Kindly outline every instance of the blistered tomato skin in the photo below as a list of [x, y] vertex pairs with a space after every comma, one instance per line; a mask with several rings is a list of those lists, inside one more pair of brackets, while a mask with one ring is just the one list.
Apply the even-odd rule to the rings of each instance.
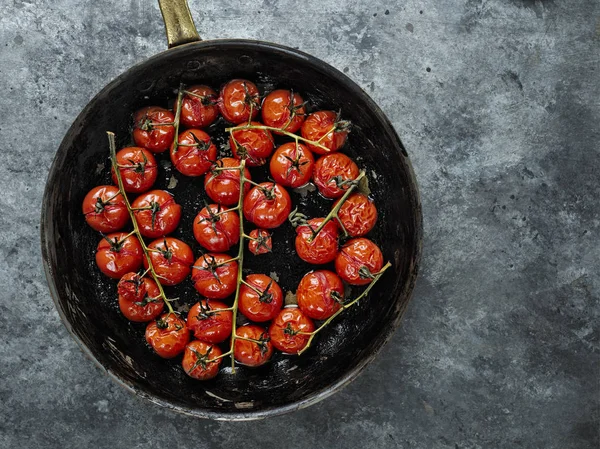
[[219, 106], [221, 113], [225, 120], [236, 125], [243, 123], [255, 118], [258, 114], [260, 107], [260, 98], [258, 89], [255, 84], [247, 80], [239, 79], [234, 79], [225, 84], [221, 90], [219, 100]]
[[[127, 273], [119, 282], [118, 288], [119, 294], [118, 301], [120, 310], [127, 319], [134, 322], [148, 322], [153, 320], [160, 316], [164, 308], [164, 302], [160, 295], [159, 289], [156, 283], [151, 279], [145, 277], [141, 278], [136, 273]], [[137, 291], [132, 295], [127, 287], [134, 287]]]
[[[353, 193], [347, 198], [338, 211], [338, 216], [342, 224], [350, 236], [355, 237], [363, 236], [372, 230], [376, 223], [377, 219], [377, 210], [375, 204], [365, 195], [361, 193]], [[334, 207], [338, 204], [339, 200], [332, 206]]]
[[187, 176], [194, 177], [204, 175], [211, 167], [217, 158], [217, 148], [212, 142], [210, 136], [202, 130], [196, 129], [192, 129], [182, 132], [178, 137], [178, 144], [171, 145], [170, 156], [171, 160], [175, 168], [181, 173]]
[[[237, 362], [243, 365], [254, 367], [260, 366], [264, 364], [271, 358], [273, 351], [273, 347], [268, 332], [262, 327], [255, 325], [247, 325], [237, 328], [236, 335], [242, 338], [237, 338], [234, 344], [234, 357]], [[256, 341], [243, 340], [243, 338], [251, 339]]]
[[105, 233], [120, 231], [130, 220], [130, 218], [125, 201], [118, 188], [114, 186], [98, 186], [89, 191], [84, 200], [82, 206], [82, 211], [86, 221], [94, 230]]
[[244, 217], [259, 227], [267, 229], [272, 229], [281, 226], [286, 220], [291, 211], [292, 202], [288, 193], [284, 187], [278, 184], [270, 182], [264, 182], [252, 188], [249, 193], [245, 196], [243, 206]]
[[269, 329], [269, 333], [272, 345], [277, 349], [288, 354], [296, 354], [306, 347], [310, 336], [303, 333], [309, 333], [315, 331], [314, 322], [297, 307], [284, 307], [273, 321]]
[[184, 320], [180, 318], [175, 314], [171, 313], [167, 313], [162, 315], [159, 319], [148, 324], [145, 334], [146, 340], [160, 357], [167, 359], [175, 357], [183, 352], [190, 338], [190, 333]]
[[[158, 175], [158, 169], [155, 157], [150, 151], [140, 147], [127, 147], [119, 151], [116, 155], [117, 162], [123, 183], [124, 190], [128, 193], [141, 193], [150, 189], [156, 180]], [[112, 179], [116, 186], [118, 182], [114, 169], [111, 169]]]
[[256, 322], [264, 322], [272, 320], [278, 313], [281, 309], [283, 304], [283, 292], [275, 280], [263, 274], [250, 274], [245, 278], [245, 282], [240, 286], [239, 301], [239, 311], [250, 320]]
[[205, 249], [215, 252], [223, 252], [228, 250], [234, 245], [238, 243], [240, 235], [240, 225], [238, 212], [232, 211], [224, 211], [219, 205], [214, 204], [206, 206], [200, 211], [194, 220], [193, 227], [193, 233], [195, 238]]
[[312, 141], [318, 142], [323, 148], [312, 144], [308, 144], [310, 150], [317, 154], [326, 154], [336, 152], [344, 145], [349, 131], [350, 123], [339, 119], [338, 115], [332, 111], [317, 111], [308, 116], [302, 125], [301, 131], [302, 137]]
[[298, 306], [308, 317], [317, 320], [324, 320], [330, 317], [341, 308], [341, 304], [344, 298], [344, 286], [340, 277], [334, 273], [328, 270], [316, 270], [305, 275], [299, 283], [296, 294], [297, 298]]
[[222, 299], [226, 298], [235, 292], [237, 285], [238, 265], [236, 261], [232, 261], [232, 256], [227, 254], [213, 253], [206, 253], [196, 260], [192, 272], [192, 281], [196, 290], [203, 296], [210, 299]]
[[[191, 128], [205, 128], [211, 125], [217, 118], [219, 114], [218, 101], [218, 94], [211, 88], [204, 85], [197, 85], [187, 88], [183, 97], [180, 116], [181, 124], [186, 127]], [[176, 102], [175, 109], [178, 107]]]
[[[194, 258], [191, 248], [184, 242], [178, 239], [166, 237], [153, 241], [148, 245], [150, 258], [155, 271], [163, 285], [172, 286], [181, 283], [189, 275]], [[144, 266], [147, 270], [149, 264], [144, 257]]]
[[208, 380], [216, 377], [223, 359], [218, 357], [222, 355], [222, 351], [218, 346], [210, 344], [206, 342], [195, 340], [186, 345], [182, 362], [182, 366], [187, 375], [197, 380]]
[[170, 147], [175, 137], [174, 121], [175, 117], [172, 112], [160, 107], [151, 106], [141, 109], [134, 114], [134, 122], [133, 137], [137, 146], [145, 148], [154, 153], [162, 153]]
[[152, 190], [136, 198], [131, 205], [134, 210], [134, 214], [141, 234], [145, 237], [152, 238], [158, 238], [169, 234], [175, 230], [179, 223], [181, 216], [181, 206], [175, 202], [174, 198], [169, 192], [162, 190]]
[[[246, 166], [253, 167], [260, 166], [265, 164], [267, 159], [273, 151], [274, 145], [273, 138], [269, 130], [257, 129], [240, 129], [232, 132], [229, 141], [234, 157], [238, 159], [246, 159]], [[258, 122], [251, 122], [250, 125], [257, 126], [263, 126]]]
[[356, 238], [347, 242], [341, 249], [335, 261], [335, 266], [337, 274], [344, 280], [352, 285], [364, 285], [369, 284], [372, 280], [372, 275], [376, 275], [382, 268], [383, 264], [383, 256], [378, 246], [370, 240], [365, 238]]
[[[239, 169], [234, 168], [240, 166], [240, 161], [233, 158], [226, 157], [218, 159], [214, 165], [218, 170], [212, 170], [207, 173], [205, 177], [204, 187], [207, 194], [215, 203], [225, 206], [232, 206], [238, 204], [240, 193], [240, 176]], [[251, 179], [250, 173], [246, 167], [244, 173], [245, 179]], [[245, 195], [250, 189], [250, 183], [244, 183], [244, 189]]]
[[330, 220], [315, 237], [313, 233], [325, 219], [322, 218], [316, 218], [308, 220], [307, 224], [298, 226], [296, 230], [295, 248], [298, 255], [304, 261], [314, 264], [324, 264], [332, 261], [336, 258], [338, 251], [338, 245], [339, 229], [333, 220]]
[[284, 186], [294, 188], [302, 186], [309, 182], [312, 176], [315, 161], [312, 154], [305, 145], [293, 142], [284, 144], [277, 148], [270, 161], [270, 173], [274, 180]]
[[187, 318], [187, 326], [197, 339], [210, 343], [221, 343], [231, 336], [233, 315], [230, 310], [223, 310], [230, 308], [225, 304], [215, 300], [202, 300], [190, 308]]
[[359, 169], [354, 161], [344, 154], [340, 153], [333, 153], [322, 157], [316, 161], [313, 173], [313, 179], [321, 194], [327, 198], [340, 198], [350, 186], [350, 182], [356, 179], [359, 174]]
[[123, 232], [118, 232], [107, 235], [101, 239], [97, 247], [96, 256], [96, 263], [102, 273], [111, 278], [115, 279], [119, 279], [129, 272], [135, 272], [142, 266], [143, 251], [139, 240], [133, 235], [129, 236]]
[[306, 112], [304, 105], [304, 101], [298, 93], [293, 93], [289, 90], [282, 89], [278, 89], [269, 93], [263, 101], [262, 108], [262, 118], [265, 125], [283, 130], [292, 133], [298, 131], [304, 121]]
[[255, 229], [250, 232], [249, 237], [250, 237], [248, 245], [251, 252], [255, 255], [259, 255], [268, 253], [272, 251], [272, 237], [271, 233], [263, 229]]

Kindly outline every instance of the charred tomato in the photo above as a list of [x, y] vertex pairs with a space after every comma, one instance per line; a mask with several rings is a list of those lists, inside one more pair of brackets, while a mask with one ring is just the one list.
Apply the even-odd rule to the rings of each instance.
[[114, 186], [98, 186], [89, 191], [85, 197], [82, 206], [82, 210], [86, 221], [91, 227], [97, 231], [106, 233], [120, 230], [129, 222], [130, 218], [125, 201], [118, 188]]
[[131, 205], [134, 210], [134, 214], [141, 234], [145, 237], [152, 238], [158, 238], [169, 234], [174, 231], [179, 223], [181, 216], [181, 206], [175, 202], [174, 198], [169, 192], [162, 190], [152, 190], [136, 198]]
[[[149, 255], [156, 273], [159, 277], [161, 284], [169, 286], [176, 285], [180, 283], [187, 277], [190, 272], [194, 257], [191, 248], [184, 242], [178, 239], [167, 237], [155, 240], [148, 245], [149, 251]], [[144, 258], [144, 267], [148, 269], [148, 262]]]

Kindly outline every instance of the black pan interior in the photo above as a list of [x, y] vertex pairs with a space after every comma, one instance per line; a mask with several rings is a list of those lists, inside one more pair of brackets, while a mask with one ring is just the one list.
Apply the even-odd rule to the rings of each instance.
[[[330, 394], [357, 374], [385, 342], [396, 327], [410, 297], [416, 274], [420, 252], [421, 214], [417, 188], [406, 152], [387, 119], [367, 95], [343, 74], [318, 60], [289, 48], [249, 41], [214, 41], [186, 45], [170, 50], [134, 67], [107, 86], [82, 112], [70, 129], [60, 147], [50, 173], [44, 199], [42, 221], [42, 243], [45, 267], [53, 298], [66, 325], [86, 352], [120, 382], [137, 393], [170, 408], [200, 416], [225, 419], [244, 419], [261, 417], [302, 407]], [[153, 354], [144, 341], [144, 324], [129, 323], [118, 311], [115, 282], [104, 278], [94, 265], [94, 252], [100, 236], [85, 224], [80, 207], [84, 196], [94, 186], [110, 182], [106, 130], [115, 131], [119, 147], [130, 144], [131, 113], [144, 105], [171, 106], [179, 82], [208, 84], [217, 90], [227, 80], [238, 77], [250, 79], [259, 85], [263, 93], [274, 88], [292, 88], [310, 101], [310, 109], [341, 109], [343, 117], [354, 124], [344, 151], [367, 170], [373, 197], [379, 210], [379, 222], [370, 236], [382, 248], [385, 258], [394, 264], [375, 288], [369, 298], [346, 312], [316, 338], [314, 347], [301, 357], [277, 355], [266, 366], [256, 369], [238, 367], [234, 375], [227, 367], [213, 380], [203, 383], [187, 378], [177, 361], [166, 361]], [[256, 257], [246, 253], [245, 272], [276, 273], [283, 291], [294, 290], [302, 275], [314, 268], [299, 259], [293, 249], [294, 230], [287, 222], [275, 235], [275, 249], [271, 255]], [[170, 190], [184, 209], [181, 223], [174, 236], [187, 241], [199, 256], [199, 248], [191, 233], [192, 221], [206, 197], [202, 186], [203, 178], [187, 178], [171, 169], [166, 154], [159, 158], [161, 162], [157, 188], [166, 188], [173, 175], [178, 184]], [[324, 216], [331, 206], [330, 202], [314, 193], [305, 197], [298, 192], [291, 192], [294, 203], [309, 216]], [[199, 299], [189, 280], [170, 290], [171, 295], [182, 298], [177, 305], [183, 309]], [[225, 143], [224, 122], [219, 122], [208, 131], [222, 148]], [[266, 170], [252, 169], [253, 179], [266, 179]], [[353, 289], [352, 298], [361, 290]]]

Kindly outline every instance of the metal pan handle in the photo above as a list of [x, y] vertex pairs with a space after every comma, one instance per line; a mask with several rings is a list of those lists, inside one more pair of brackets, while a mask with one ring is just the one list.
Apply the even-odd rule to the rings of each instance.
[[164, 21], [168, 43], [168, 47], [170, 48], [187, 43], [199, 41], [201, 40], [191, 15], [187, 0], [158, 0], [159, 5]]

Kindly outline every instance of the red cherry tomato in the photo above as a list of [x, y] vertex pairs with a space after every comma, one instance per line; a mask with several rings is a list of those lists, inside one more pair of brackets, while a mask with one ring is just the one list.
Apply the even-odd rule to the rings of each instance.
[[[124, 191], [130, 193], [141, 193], [150, 189], [156, 180], [158, 173], [158, 168], [155, 158], [152, 153], [145, 149], [140, 147], [129, 147], [121, 149], [116, 155], [117, 162], [123, 183]], [[111, 170], [113, 182], [118, 185], [117, 177], [114, 170]]]
[[247, 325], [237, 328], [236, 335], [240, 337], [255, 340], [257, 342], [236, 338], [234, 345], [234, 358], [240, 364], [252, 367], [256, 367], [265, 364], [271, 358], [273, 351], [273, 346], [270, 341], [269, 333], [263, 328], [256, 325]]
[[288, 193], [285, 188], [278, 184], [270, 182], [264, 182], [252, 188], [249, 193], [245, 196], [243, 206], [244, 217], [261, 228], [272, 229], [278, 227], [285, 222], [291, 211], [292, 202]]
[[171, 160], [175, 168], [184, 175], [194, 177], [203, 175], [210, 169], [217, 157], [217, 148], [212, 142], [210, 136], [202, 130], [196, 129], [190, 129], [179, 134], [177, 142], [177, 145], [173, 144], [170, 151]]
[[[213, 170], [206, 174], [204, 185], [207, 195], [214, 201], [222, 205], [229, 206], [237, 204], [239, 200], [240, 192], [240, 179], [239, 170], [232, 168], [240, 166], [240, 161], [233, 158], [226, 157], [216, 161], [213, 168], [226, 168], [220, 171]], [[244, 173], [245, 179], [251, 179], [249, 170], [245, 168]], [[245, 183], [244, 188], [245, 194], [250, 188], [249, 183]]]
[[205, 248], [210, 251], [219, 252], [227, 251], [234, 245], [238, 244], [240, 233], [240, 224], [238, 212], [232, 211], [223, 211], [219, 205], [213, 204], [202, 209], [198, 214], [194, 220], [193, 227], [193, 233], [196, 240]]
[[145, 334], [146, 341], [151, 345], [154, 350], [160, 357], [168, 359], [176, 356], [183, 352], [190, 338], [190, 333], [184, 320], [172, 313], [168, 313], [162, 315], [159, 319], [148, 324]]
[[247, 80], [239, 79], [234, 79], [225, 84], [221, 90], [219, 101], [219, 106], [222, 116], [229, 122], [236, 124], [246, 122], [256, 117], [260, 108], [260, 98], [258, 89], [255, 84]]
[[159, 297], [160, 293], [157, 284], [151, 279], [146, 277], [142, 278], [136, 273], [127, 273], [120, 280], [118, 286], [119, 298], [118, 296], [119, 307], [124, 316], [131, 321], [138, 322], [147, 322], [155, 319], [160, 316], [164, 308], [164, 301]]
[[282, 144], [275, 152], [272, 157], [270, 163], [270, 171], [271, 175], [275, 181], [287, 187], [296, 188], [304, 185], [310, 181], [313, 172], [314, 162], [314, 158], [312, 154], [305, 145], [293, 143]]
[[328, 198], [337, 198], [343, 196], [344, 192], [349, 188], [350, 184], [359, 174], [359, 169], [354, 161], [344, 154], [340, 153], [333, 153], [322, 157], [316, 161], [313, 173], [313, 179], [321, 194]]
[[279, 89], [268, 94], [265, 98], [262, 105], [262, 118], [265, 125], [294, 133], [300, 129], [305, 117], [305, 112], [304, 101], [300, 95], [289, 90]]
[[136, 198], [131, 205], [134, 210], [134, 214], [136, 218], [140, 232], [144, 237], [153, 238], [161, 237], [169, 234], [174, 231], [179, 223], [181, 216], [181, 206], [176, 203], [173, 197], [169, 192], [162, 190], [152, 190]]
[[123, 196], [119, 193], [119, 189], [114, 186], [98, 186], [89, 191], [83, 202], [82, 209], [86, 222], [95, 230], [105, 233], [118, 231], [122, 228], [129, 222], [130, 218]]
[[324, 320], [333, 315], [336, 311], [340, 309], [344, 296], [344, 286], [341, 279], [334, 273], [328, 270], [316, 270], [305, 275], [299, 283], [296, 293], [297, 300], [299, 308], [309, 317], [316, 320]]
[[238, 306], [241, 313], [249, 319], [256, 322], [263, 322], [272, 320], [277, 315], [283, 304], [283, 294], [281, 289], [277, 283], [271, 278], [263, 274], [250, 274], [245, 278], [245, 283], [240, 286], [239, 301]]
[[[210, 87], [203, 85], [196, 85], [187, 88], [183, 96], [180, 117], [180, 123], [186, 127], [193, 128], [205, 128], [211, 125], [217, 119], [219, 111], [217, 104], [218, 102], [217, 93]], [[176, 102], [175, 109], [178, 107]]]
[[[189, 275], [194, 259], [193, 252], [189, 246], [181, 240], [169, 237], [165, 237], [160, 239], [155, 240], [148, 245], [150, 258], [155, 271], [163, 285], [172, 286], [180, 283]], [[144, 258], [144, 267], [148, 269], [148, 262]]]
[[378, 246], [367, 238], [355, 238], [344, 244], [335, 260], [335, 266], [337, 274], [344, 280], [352, 285], [365, 285], [370, 283], [373, 275], [377, 274], [381, 269], [383, 265], [383, 256]]
[[250, 237], [249, 244], [249, 249], [254, 255], [258, 255], [268, 253], [272, 251], [272, 240], [271, 233], [265, 230], [261, 229], [255, 229], [250, 232], [249, 237]]
[[[273, 138], [269, 130], [257, 129], [239, 129], [231, 133], [229, 143], [235, 158], [240, 159], [246, 159], [246, 165], [250, 167], [260, 166], [265, 164], [267, 159], [272, 153], [274, 146]], [[263, 126], [258, 121], [249, 123], [254, 126]]]
[[106, 235], [99, 243], [97, 247], [96, 258], [96, 262], [102, 273], [111, 278], [115, 279], [119, 279], [128, 272], [135, 272], [142, 266], [143, 251], [139, 240], [134, 235], [128, 236], [123, 231]]
[[[356, 237], [365, 235], [373, 229], [377, 220], [377, 209], [373, 202], [365, 195], [361, 193], [354, 193], [349, 196], [340, 208], [338, 212], [338, 216], [342, 224], [350, 236]], [[338, 204], [340, 200], [335, 202], [334, 207]]]
[[223, 299], [229, 296], [235, 292], [237, 285], [238, 265], [236, 261], [231, 261], [232, 257], [226, 254], [211, 253], [207, 253], [198, 258], [194, 264], [192, 272], [192, 281], [196, 290], [202, 295], [211, 299]]
[[333, 220], [330, 220], [315, 237], [313, 233], [324, 220], [323, 218], [315, 218], [310, 220], [306, 224], [298, 226], [296, 230], [295, 248], [298, 255], [304, 261], [314, 264], [324, 264], [333, 261], [336, 257], [338, 250], [338, 243], [339, 231], [337, 226]]
[[163, 108], [151, 106], [140, 109], [134, 115], [134, 122], [133, 137], [137, 146], [143, 147], [155, 153], [159, 153], [163, 152], [169, 148], [174, 140], [175, 134], [174, 121], [175, 117], [173, 113]]
[[214, 300], [202, 300], [190, 308], [187, 319], [187, 326], [197, 339], [210, 343], [219, 343], [224, 341], [231, 336], [233, 316], [232, 311], [215, 311], [221, 309], [226, 309], [229, 307], [221, 302]]
[[269, 331], [271, 342], [276, 349], [288, 354], [295, 354], [302, 350], [308, 342], [310, 335], [300, 334], [314, 332], [315, 328], [313, 321], [309, 318], [297, 307], [285, 307], [279, 313], [270, 326]]
[[310, 144], [308, 144], [310, 150], [318, 154], [327, 154], [339, 150], [345, 143], [350, 126], [350, 122], [341, 120], [335, 112], [331, 111], [319, 111], [313, 113], [308, 116], [302, 125], [301, 132], [302, 137], [312, 141], [316, 141], [321, 145], [329, 149], [328, 151], [323, 148]]
[[218, 346], [196, 340], [191, 342], [186, 346], [182, 362], [182, 366], [187, 375], [198, 380], [208, 380], [214, 378], [218, 373], [220, 365], [223, 359], [218, 357], [222, 355], [222, 351]]

